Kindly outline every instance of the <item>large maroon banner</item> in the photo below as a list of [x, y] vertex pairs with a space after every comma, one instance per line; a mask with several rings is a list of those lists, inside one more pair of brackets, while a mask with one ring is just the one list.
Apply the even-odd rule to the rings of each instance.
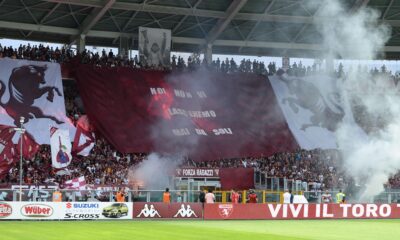
[[219, 73], [200, 70], [196, 72], [172, 73], [157, 71], [136, 70], [131, 68], [98, 68], [88, 65], [80, 65], [76, 72], [79, 91], [89, 118], [97, 130], [118, 150], [122, 152], [156, 152], [188, 155], [195, 160], [210, 160], [223, 158], [246, 157], [265, 155], [270, 155], [276, 152], [294, 150], [298, 146], [288, 127], [269, 82], [265, 76], [244, 73], [230, 74]]
[[387, 219], [400, 218], [400, 204], [231, 204], [205, 204], [204, 211], [204, 219], [354, 219], [358, 218], [363, 219]]
[[254, 168], [221, 168], [219, 172], [220, 179], [221, 185], [222, 190], [241, 189], [250, 189], [254, 188]]

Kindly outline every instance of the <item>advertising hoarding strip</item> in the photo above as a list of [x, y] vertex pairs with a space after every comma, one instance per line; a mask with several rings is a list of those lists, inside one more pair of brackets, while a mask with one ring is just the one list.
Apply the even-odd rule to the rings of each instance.
[[77, 220], [90, 219], [94, 220], [103, 219], [111, 220], [122, 219], [130, 220], [135, 219], [202, 219], [206, 220], [253, 219], [266, 219], [264, 220], [283, 219], [400, 219], [400, 204], [235, 204], [227, 203], [205, 204], [204, 206], [200, 203], [173, 203], [147, 202], [127, 202], [123, 203], [109, 202], [0, 202], [0, 220], [10, 220], [14, 219], [29, 220]]

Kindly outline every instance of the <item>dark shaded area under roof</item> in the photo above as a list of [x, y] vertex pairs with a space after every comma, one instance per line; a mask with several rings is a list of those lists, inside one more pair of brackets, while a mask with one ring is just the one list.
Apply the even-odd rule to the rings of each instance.
[[[203, 50], [206, 40], [213, 39], [213, 53], [222, 54], [234, 54], [266, 56], [316, 57], [319, 53], [318, 46], [322, 38], [312, 24], [312, 18], [319, 8], [322, 1], [316, 0], [0, 0], [0, 37], [8, 38], [63, 43], [68, 44], [82, 34], [86, 37], [86, 45], [118, 47], [121, 37], [128, 37], [131, 49], [137, 49], [137, 43], [136, 39], [139, 26], [172, 29], [172, 50], [193, 52]], [[346, 5], [350, 11], [355, 11], [359, 8], [367, 5], [381, 12], [381, 20], [386, 22], [392, 26], [392, 36], [387, 45], [385, 57], [389, 59], [399, 58], [400, 53], [400, 1], [392, 0], [346, 0]]]

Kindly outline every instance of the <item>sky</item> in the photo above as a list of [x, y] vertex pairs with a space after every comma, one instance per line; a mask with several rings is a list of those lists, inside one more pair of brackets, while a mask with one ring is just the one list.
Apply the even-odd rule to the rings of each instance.
[[[347, 71], [351, 67], [357, 67], [358, 65], [367, 66], [368, 69], [375, 68], [380, 69], [382, 65], [385, 65], [387, 69], [393, 73], [400, 72], [400, 61], [394, 60], [375, 60], [371, 61], [359, 60], [335, 60], [334, 63], [336, 69], [341, 62], [344, 66], [344, 70]], [[275, 62], [278, 68], [282, 66], [282, 57], [264, 56], [232, 55], [213, 54], [213, 60], [216, 60], [218, 58], [221, 60], [229, 59], [233, 58], [238, 65], [243, 58], [253, 60], [259, 61], [263, 61], [267, 66], [269, 62]], [[37, 45], [41, 43], [47, 46], [47, 45], [55, 47], [62, 47], [62, 44], [43, 42], [20, 40], [8, 39], [0, 38], [0, 44], [3, 46], [12, 46], [17, 49], [20, 44], [26, 45], [29, 43], [32, 45]], [[290, 64], [297, 63], [297, 64], [301, 61], [303, 65], [307, 66], [311, 66], [317, 60], [308, 58], [290, 58]], [[100, 53], [104, 48], [107, 52], [111, 50], [115, 53], [119, 52], [117, 48], [112, 48], [96, 46], [86, 46], [86, 50], [87, 49], [94, 53], [98, 52]], [[183, 57], [186, 62], [187, 58], [193, 53], [181, 52], [171, 52], [171, 56], [174, 55]], [[132, 50], [131, 55], [132, 57], [138, 54], [137, 50]], [[76, 45], [72, 45], [72, 48], [76, 48]]]

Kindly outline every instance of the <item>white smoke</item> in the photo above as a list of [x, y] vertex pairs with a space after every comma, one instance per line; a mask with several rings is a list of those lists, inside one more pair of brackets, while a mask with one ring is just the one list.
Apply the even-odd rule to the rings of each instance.
[[[373, 131], [368, 136], [362, 132], [351, 117], [346, 117], [336, 132], [338, 144], [344, 159], [344, 167], [358, 183], [366, 185], [360, 196], [360, 201], [369, 201], [374, 196], [383, 191], [383, 186], [391, 175], [395, 174], [400, 168], [400, 98], [393, 88], [380, 91], [379, 86], [389, 82], [389, 74], [385, 75], [382, 74], [374, 80], [369, 73], [361, 74], [354, 68], [347, 73], [346, 77], [341, 83], [343, 102], [347, 104], [347, 116], [352, 116], [352, 110], [351, 101], [357, 100], [359, 105], [365, 108], [366, 115], [363, 115], [363, 122], [368, 122], [370, 118], [384, 122], [386, 127]], [[391, 32], [390, 27], [379, 22], [380, 13], [374, 9], [363, 7], [353, 12], [344, 7], [343, 2], [336, 0], [323, 0], [320, 10], [315, 18], [315, 24], [323, 39], [323, 45], [329, 56], [325, 58], [336, 58], [372, 60], [382, 56], [385, 44], [390, 37]]]
[[[193, 125], [192, 119], [185, 117], [174, 117], [174, 121], [165, 120], [161, 119], [153, 125], [152, 132], [152, 137], [154, 141], [154, 151], [137, 166], [130, 170], [129, 177], [132, 182], [151, 190], [161, 190], [167, 187], [171, 189], [174, 188], [173, 183], [170, 183], [170, 177], [174, 174], [176, 169], [180, 167], [184, 162], [184, 158], [188, 157], [190, 152], [197, 147], [199, 140], [199, 136], [193, 133], [189, 136], [177, 137], [171, 134], [172, 129], [179, 129], [186, 128], [190, 129]], [[209, 73], [203, 69], [191, 73], [190, 76], [187, 74], [173, 73], [167, 76], [165, 80], [171, 87], [170, 98], [174, 98], [173, 86], [179, 86], [179, 83], [186, 83], [185, 91], [195, 93], [197, 89], [203, 90], [209, 88], [212, 83], [210, 81]], [[200, 101], [186, 101], [191, 104], [185, 107], [189, 110], [196, 110], [203, 109]], [[172, 105], [168, 107], [180, 107]]]
[[390, 36], [390, 29], [387, 25], [379, 24], [380, 13], [372, 8], [362, 8], [353, 12], [343, 5], [343, 1], [335, 0], [322, 0], [320, 6], [321, 8], [315, 17], [315, 24], [323, 39], [324, 48], [332, 55], [327, 57], [334, 57], [338, 56], [347, 59], [360, 59], [371, 60], [376, 58], [379, 53], [383, 50], [386, 43]]
[[136, 166], [129, 170], [129, 179], [130, 181], [145, 187], [146, 189], [157, 190], [162, 190], [167, 187], [171, 188], [174, 186], [170, 182], [170, 177], [175, 173], [175, 169], [183, 162], [183, 158], [175, 156], [162, 156], [156, 153], [150, 153], [145, 160]]

